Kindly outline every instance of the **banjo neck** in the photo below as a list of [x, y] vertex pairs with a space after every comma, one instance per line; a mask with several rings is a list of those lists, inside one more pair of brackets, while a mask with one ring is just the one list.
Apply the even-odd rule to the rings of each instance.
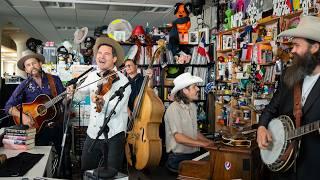
[[287, 140], [291, 140], [302, 136], [307, 134], [311, 133], [320, 129], [320, 120], [315, 122], [314, 122], [300, 127], [288, 132], [287, 135]]

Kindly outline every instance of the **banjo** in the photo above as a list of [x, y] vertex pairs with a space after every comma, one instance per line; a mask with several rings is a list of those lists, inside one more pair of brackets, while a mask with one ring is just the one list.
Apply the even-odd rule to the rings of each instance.
[[320, 131], [320, 121], [318, 121], [302, 126], [296, 129], [293, 122], [287, 115], [282, 115], [276, 118], [275, 118], [269, 123], [268, 128], [272, 136], [272, 143], [267, 150], [261, 149], [260, 152], [263, 163], [266, 164], [269, 169], [274, 172], [283, 172], [289, 169], [294, 163], [296, 159], [300, 145], [300, 140], [296, 139], [302, 136], [318, 130]]

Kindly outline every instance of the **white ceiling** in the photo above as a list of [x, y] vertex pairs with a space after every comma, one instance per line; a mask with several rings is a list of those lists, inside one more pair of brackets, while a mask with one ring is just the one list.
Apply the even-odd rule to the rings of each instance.
[[[93, 35], [93, 31], [97, 26], [108, 25], [113, 20], [119, 18], [128, 20], [132, 26], [141, 25], [146, 26], [147, 22], [149, 23], [150, 27], [155, 26], [160, 26], [164, 24], [170, 23], [176, 18], [173, 14], [173, 6], [179, 0], [99, 0], [94, 0], [94, 2], [114, 2], [129, 3], [152, 4], [169, 5], [170, 7], [167, 12], [163, 13], [153, 12], [146, 12], [140, 7], [117, 6], [105, 5], [75, 3], [71, 4], [73, 6], [64, 8], [58, 7], [47, 7], [46, 2], [39, 2], [39, 0], [0, 0], [0, 26], [9, 22], [10, 22], [24, 31], [25, 31], [32, 37], [46, 41], [51, 40], [49, 41], [61, 42], [65, 40], [73, 40], [73, 35], [76, 29], [61, 30], [57, 27], [78, 27], [80, 28], [85, 26], [89, 28], [89, 35]], [[67, 2], [71, 0], [63, 0]]]

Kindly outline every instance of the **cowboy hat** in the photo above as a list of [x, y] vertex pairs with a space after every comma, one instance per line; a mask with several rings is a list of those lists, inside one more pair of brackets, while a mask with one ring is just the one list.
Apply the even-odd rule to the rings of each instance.
[[82, 27], [84, 28], [78, 29], [76, 30], [74, 34], [74, 42], [75, 44], [79, 44], [83, 42], [86, 37], [88, 33], [88, 28], [86, 27]]
[[193, 76], [188, 72], [186, 73], [184, 73], [175, 78], [173, 82], [174, 83], [174, 87], [171, 92], [171, 95], [173, 95], [177, 93], [178, 91], [195, 83], [200, 83], [204, 81], [199, 77], [195, 76]]
[[292, 29], [286, 30], [280, 33], [278, 36], [279, 37], [287, 36], [288, 37], [296, 37], [308, 39], [320, 42], [320, 35], [319, 37], [320, 31], [320, 19], [319, 17], [311, 16], [303, 16], [300, 18], [300, 22], [297, 27]]
[[106, 37], [100, 37], [96, 39], [96, 42], [93, 48], [94, 56], [95, 58], [96, 56], [98, 51], [98, 47], [99, 49], [100, 45], [105, 44], [109, 45], [115, 49], [117, 55], [115, 56], [117, 57], [116, 66], [119, 67], [123, 63], [124, 59], [124, 51], [120, 44], [116, 41], [110, 38]]
[[24, 52], [23, 50], [21, 57], [17, 63], [18, 68], [23, 71], [24, 71], [25, 67], [24, 66], [24, 62], [29, 59], [31, 58], [35, 58], [39, 60], [39, 62], [45, 63], [45, 59], [43, 55], [32, 52], [34, 51], [29, 50], [25, 50]]

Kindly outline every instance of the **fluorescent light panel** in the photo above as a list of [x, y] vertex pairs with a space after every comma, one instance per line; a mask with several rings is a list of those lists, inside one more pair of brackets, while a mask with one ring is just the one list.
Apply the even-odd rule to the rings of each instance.
[[149, 7], [158, 7], [169, 8], [173, 8], [173, 6], [171, 5], [153, 4], [149, 4], [135, 3], [131, 3], [113, 2], [97, 1], [81, 0], [34, 0], [32, 1], [43, 2], [51, 2], [64, 3], [68, 3], [85, 4], [91, 4], [106, 5], [110, 5], [127, 6], [132, 6]]

